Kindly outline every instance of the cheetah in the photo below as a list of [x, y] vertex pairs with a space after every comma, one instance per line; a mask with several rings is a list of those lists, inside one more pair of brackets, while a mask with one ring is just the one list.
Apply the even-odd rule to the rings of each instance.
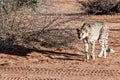
[[[99, 42], [101, 49], [100, 54], [99, 52], [98, 57], [101, 57], [106, 58], [107, 54], [107, 52], [115, 52], [113, 49], [109, 48], [108, 43], [109, 30], [109, 26], [108, 26], [103, 22], [94, 22], [90, 23], [84, 23], [82, 26], [82, 27], [76, 29], [77, 31], [78, 38], [81, 40], [83, 40], [85, 52], [85, 58], [86, 56], [85, 60], [89, 60], [91, 56], [94, 61], [95, 59], [95, 42], [98, 41], [99, 41]], [[89, 44], [91, 44], [91, 53], [89, 56]]]

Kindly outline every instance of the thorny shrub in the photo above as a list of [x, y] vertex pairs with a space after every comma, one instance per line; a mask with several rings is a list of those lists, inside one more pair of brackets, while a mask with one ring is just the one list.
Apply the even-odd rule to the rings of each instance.
[[120, 11], [120, 1], [118, 0], [88, 0], [87, 2], [83, 2], [79, 1], [79, 3], [81, 3], [83, 7], [83, 11], [84, 10], [86, 14], [100, 15], [106, 14], [110, 14], [119, 13]]
[[[33, 29], [30, 27], [34, 25], [30, 25], [30, 23], [32, 24], [34, 19], [33, 16], [34, 12], [31, 9], [35, 10], [35, 8], [37, 5], [37, 0], [0, 0], [0, 29], [1, 27], [0, 32], [0, 46], [9, 45], [13, 45], [14, 43], [18, 44], [20, 42], [24, 42], [24, 41], [29, 34], [27, 36], [25, 32], [31, 30], [29, 29]], [[33, 8], [30, 8], [31, 7]], [[30, 13], [32, 14], [29, 14]]]

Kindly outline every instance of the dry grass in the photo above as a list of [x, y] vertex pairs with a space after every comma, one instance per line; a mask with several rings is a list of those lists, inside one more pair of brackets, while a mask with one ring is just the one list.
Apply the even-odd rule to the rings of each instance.
[[110, 14], [119, 13], [120, 11], [120, 1], [118, 0], [90, 0], [86, 2], [82, 1], [80, 1], [78, 0], [78, 3], [82, 4], [83, 8], [83, 10], [84, 10], [86, 14], [100, 15]]

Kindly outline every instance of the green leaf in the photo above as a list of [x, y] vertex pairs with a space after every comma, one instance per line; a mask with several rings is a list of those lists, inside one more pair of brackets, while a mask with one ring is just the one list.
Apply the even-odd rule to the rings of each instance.
[[3, 5], [4, 4], [4, 0], [0, 0], [0, 5]]

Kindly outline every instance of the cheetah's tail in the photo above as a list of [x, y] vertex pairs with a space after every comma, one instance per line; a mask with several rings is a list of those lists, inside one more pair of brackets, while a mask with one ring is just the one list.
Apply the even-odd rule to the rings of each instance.
[[113, 49], [109, 48], [106, 50], [106, 52], [115, 53], [115, 51]]

